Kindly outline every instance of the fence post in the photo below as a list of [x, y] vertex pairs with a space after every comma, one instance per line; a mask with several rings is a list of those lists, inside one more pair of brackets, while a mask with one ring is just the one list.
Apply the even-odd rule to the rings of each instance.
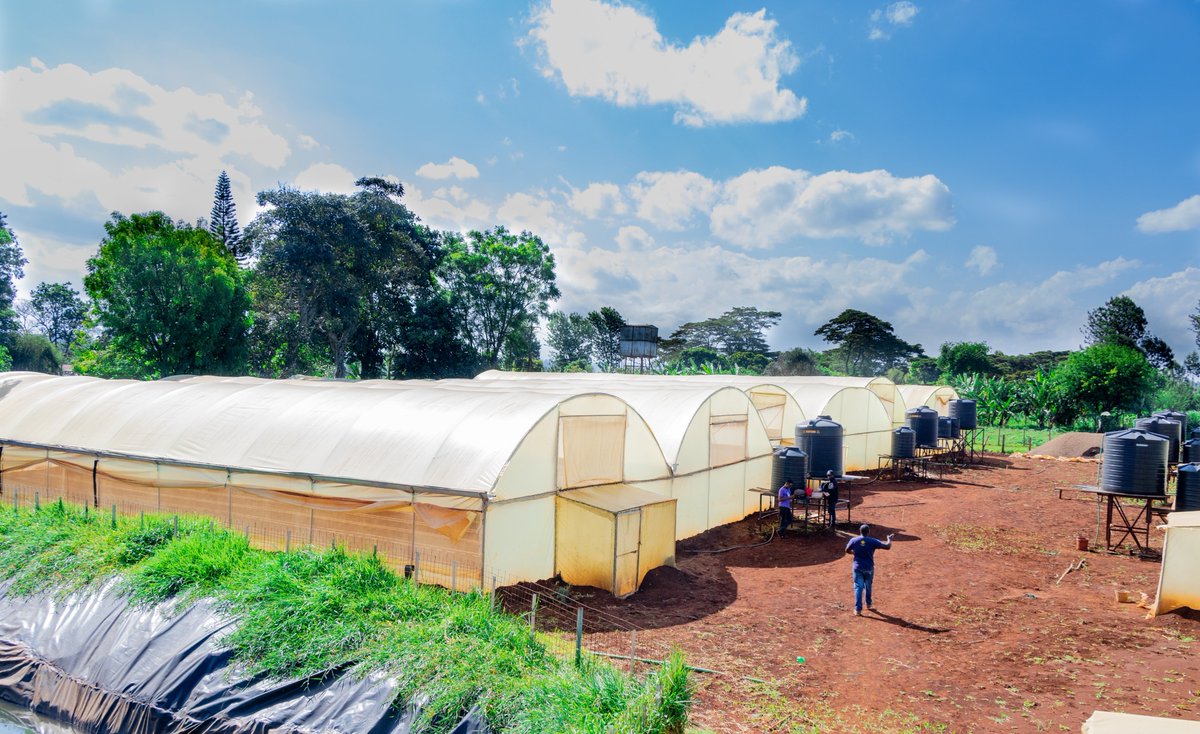
[[285, 541], [285, 552], [290, 552], [290, 548], [291, 532], [290, 528], [286, 530]]
[[414, 569], [413, 578], [415, 583], [420, 583], [421, 555], [418, 550], [414, 555]]
[[1006, 453], [1006, 435], [1001, 435], [1001, 453]]
[[456, 593], [457, 589], [456, 577], [457, 575], [457, 560], [452, 558], [451, 567], [451, 591]]
[[40, 510], [40, 493], [35, 490], [35, 497], [34, 508], [35, 512]]
[[582, 655], [582, 641], [583, 631], [584, 611], [582, 606], [577, 608], [576, 629], [575, 661], [577, 667], [581, 665]]
[[631, 644], [630, 667], [630, 675], [632, 678], [635, 674], [636, 656], [636, 629], [631, 631]]
[[248, 524], [245, 529], [245, 539], [247, 543], [248, 544], [249, 544], [250, 536], [250, 527]]
[[177, 514], [173, 518], [173, 534], [178, 536], [179, 522], [179, 518]]
[[539, 601], [539, 593], [533, 592], [531, 599], [531, 604], [530, 623], [531, 631], [536, 632], [536, 618]]
[[493, 573], [491, 580], [491, 588], [490, 595], [491, 607], [494, 611], [496, 604], [496, 577]]

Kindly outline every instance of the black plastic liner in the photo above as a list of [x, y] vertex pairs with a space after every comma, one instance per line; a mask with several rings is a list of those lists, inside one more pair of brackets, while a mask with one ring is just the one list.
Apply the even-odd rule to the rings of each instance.
[[[121, 732], [125, 734], [284, 734], [314, 732], [343, 732], [347, 734], [398, 734], [410, 732], [422, 702], [392, 708], [395, 681], [381, 675], [362, 677], [338, 669], [305, 679], [281, 680], [246, 675], [219, 640], [234, 624], [204, 601], [182, 609], [172, 600], [156, 606], [132, 606], [111, 584], [100, 590], [58, 598], [46, 595], [24, 596], [10, 594], [6, 583], [0, 586], [0, 697], [89, 732]], [[491, 734], [481, 715], [472, 710], [457, 724], [453, 734]]]

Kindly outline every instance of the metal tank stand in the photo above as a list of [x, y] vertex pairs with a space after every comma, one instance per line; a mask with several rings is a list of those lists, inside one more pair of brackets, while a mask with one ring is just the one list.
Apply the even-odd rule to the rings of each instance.
[[[1077, 485], [1077, 489], [1096, 495], [1098, 520], [1104, 517], [1105, 549], [1111, 552], [1116, 551], [1128, 540], [1133, 541], [1138, 556], [1157, 556], [1160, 551], [1151, 547], [1150, 539], [1154, 518], [1169, 512], [1169, 508], [1153, 506], [1156, 500], [1165, 500], [1167, 495], [1150, 495], [1115, 492], [1101, 489], [1095, 486]], [[1135, 508], [1136, 513], [1127, 512]], [[1121, 500], [1134, 500], [1127, 503]]]

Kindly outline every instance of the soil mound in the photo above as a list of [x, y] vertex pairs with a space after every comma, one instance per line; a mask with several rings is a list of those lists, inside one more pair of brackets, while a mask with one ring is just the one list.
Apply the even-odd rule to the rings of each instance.
[[1094, 457], [1100, 455], [1104, 433], [1071, 432], [1060, 435], [1041, 445], [1030, 450], [1029, 455], [1077, 458], [1080, 457]]

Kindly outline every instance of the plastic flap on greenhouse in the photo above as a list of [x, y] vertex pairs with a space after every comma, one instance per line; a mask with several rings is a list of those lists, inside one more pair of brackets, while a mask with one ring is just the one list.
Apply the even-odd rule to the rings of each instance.
[[[248, 734], [322, 732], [385, 734], [408, 732], [420, 711], [418, 702], [393, 708], [395, 681], [382, 676], [360, 676], [342, 669], [305, 679], [278, 680], [246, 675], [231, 661], [231, 652], [219, 643], [233, 624], [206, 601], [181, 610], [176, 599], [156, 606], [133, 606], [110, 585], [101, 591], [58, 598], [46, 595], [18, 596], [0, 586], [0, 697], [89, 731], [118, 731], [128, 734], [152, 734], [187, 731], [214, 734]], [[471, 711], [453, 729], [454, 734], [486, 734], [490, 731], [479, 714]]]

